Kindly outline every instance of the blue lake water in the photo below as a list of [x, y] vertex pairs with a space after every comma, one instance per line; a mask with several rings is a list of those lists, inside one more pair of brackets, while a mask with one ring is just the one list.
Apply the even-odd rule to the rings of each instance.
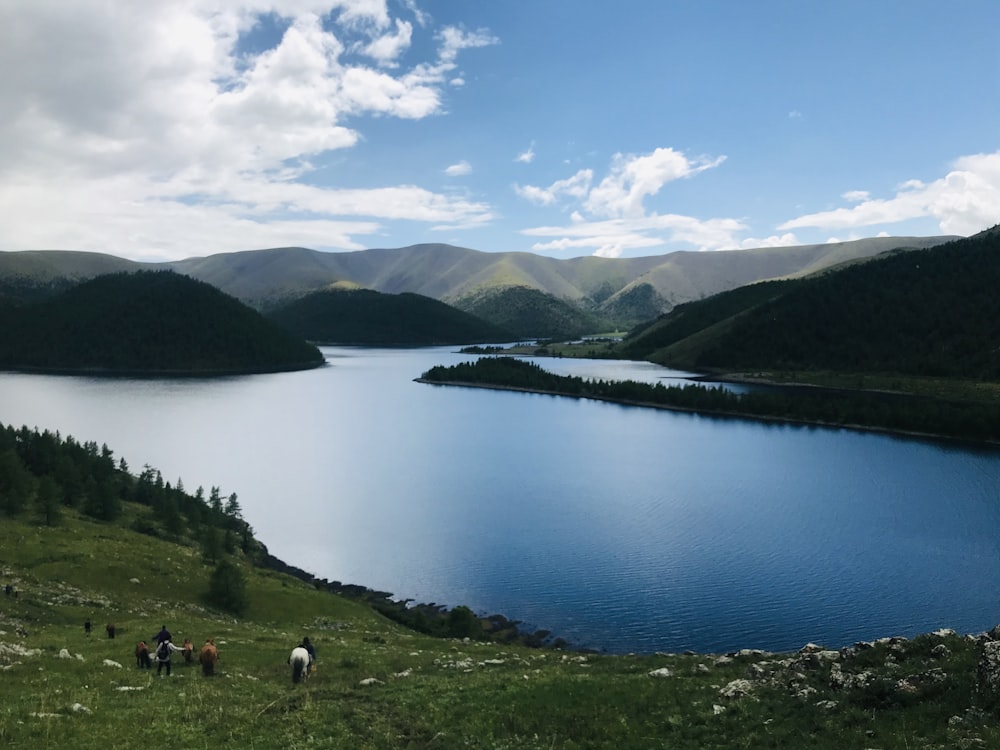
[[[389, 591], [396, 596], [506, 615], [588, 647], [611, 651], [726, 651], [745, 647], [787, 651], [811, 641], [834, 647], [886, 635], [911, 635], [943, 627], [978, 633], [1000, 622], [1000, 452], [875, 434], [714, 418], [541, 395], [417, 384], [412, 380], [431, 366], [470, 359], [447, 348], [401, 350], [324, 347], [329, 366], [314, 371], [205, 380], [104, 379], [0, 373], [0, 423], [49, 429], [108, 446], [136, 472], [146, 463], [161, 470], [167, 481], [237, 493], [245, 516], [274, 555], [322, 577]], [[652, 381], [682, 375], [645, 363], [539, 359], [539, 363], [561, 373]]]

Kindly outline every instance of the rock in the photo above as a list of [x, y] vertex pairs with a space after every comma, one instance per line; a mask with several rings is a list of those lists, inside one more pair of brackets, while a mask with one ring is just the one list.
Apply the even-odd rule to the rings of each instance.
[[713, 704], [713, 715], [717, 716], [723, 713], [727, 710], [726, 707], [717, 704]]
[[956, 630], [943, 628], [932, 632], [932, 635], [942, 638], [957, 636]]
[[830, 700], [824, 700], [816, 703], [815, 705], [820, 708], [826, 710], [833, 710], [837, 708], [838, 704], [836, 701]]
[[933, 657], [941, 659], [949, 657], [951, 655], [951, 651], [943, 644], [938, 644], [931, 650], [931, 654]]
[[977, 691], [984, 695], [993, 696], [1000, 694], [1000, 641], [993, 640], [982, 643], [980, 657], [977, 667]]
[[379, 684], [385, 684], [380, 680], [371, 676], [370, 678], [366, 678], [361, 680], [359, 684], [362, 686], [369, 686]]
[[652, 677], [669, 677], [674, 676], [672, 672], [669, 668], [664, 667], [648, 672], [648, 675]]
[[59, 651], [58, 658], [63, 659], [69, 659], [73, 658], [72, 654], [70, 653], [68, 649], [64, 648]]
[[737, 679], [732, 681], [720, 689], [720, 695], [725, 698], [736, 699], [744, 697], [751, 694], [753, 690], [753, 685], [749, 680], [743, 679]]
[[108, 659], [103, 659], [103, 666], [110, 667], [119, 669], [123, 668], [121, 664], [115, 661]]
[[407, 669], [392, 675], [396, 678], [404, 678], [409, 677], [412, 673], [412, 668]]
[[824, 650], [821, 646], [810, 642], [801, 648], [798, 653], [801, 654], [809, 654], [818, 652]]
[[140, 580], [134, 577], [129, 579], [129, 582], [133, 584], [140, 584]]
[[71, 706], [71, 710], [76, 713], [91, 713], [90, 709], [86, 707], [79, 703], [75, 703]]
[[699, 663], [696, 667], [696, 672], [700, 674], [706, 674], [711, 671], [709, 667], [703, 663]]

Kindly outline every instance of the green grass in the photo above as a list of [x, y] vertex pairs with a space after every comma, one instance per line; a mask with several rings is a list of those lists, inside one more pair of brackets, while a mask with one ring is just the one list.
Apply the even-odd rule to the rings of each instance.
[[[940, 748], [1000, 746], [1000, 730], [992, 703], [975, 692], [978, 645], [968, 637], [931, 635], [897, 643], [884, 643], [837, 660], [797, 655], [595, 655], [426, 637], [391, 623], [361, 603], [337, 597], [280, 574], [246, 568], [251, 604], [247, 617], [237, 620], [207, 608], [202, 601], [210, 569], [195, 550], [143, 536], [122, 527], [90, 522], [67, 512], [63, 525], [50, 529], [7, 519], [0, 526], [0, 583], [14, 583], [20, 595], [0, 598], [0, 748], [242, 748], [541, 748]], [[220, 649], [219, 675], [207, 679], [176, 656], [171, 678], [136, 668], [132, 654], [136, 640], [149, 639], [165, 623], [179, 642], [188, 636], [197, 646], [212, 636]], [[305, 684], [292, 685], [286, 658], [301, 636], [310, 635], [318, 650], [318, 673]], [[835, 687], [835, 672], [852, 675], [872, 672], [871, 684]], [[724, 687], [741, 678], [751, 681], [748, 697], [724, 697]], [[912, 675], [923, 675], [912, 692], [898, 690], [898, 682]], [[114, 621], [120, 631], [113, 641], [103, 634], [106, 621]], [[89, 616], [95, 628], [87, 637], [82, 624]], [[933, 652], [942, 643], [951, 651], [946, 657]], [[649, 675], [666, 667], [671, 676]]]

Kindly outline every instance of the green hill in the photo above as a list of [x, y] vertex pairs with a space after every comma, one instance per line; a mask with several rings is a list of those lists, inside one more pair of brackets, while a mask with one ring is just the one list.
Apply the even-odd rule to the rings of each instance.
[[994, 381], [1000, 378], [1000, 229], [995, 229], [929, 249], [901, 252], [795, 281], [749, 286], [702, 301], [680, 306], [648, 327], [634, 332], [622, 346], [630, 355], [692, 369], [736, 371], [759, 370], [881, 373]]
[[321, 365], [324, 359], [316, 348], [292, 336], [250, 308], [205, 283], [171, 272], [142, 271], [133, 274], [121, 273], [97, 277], [49, 298], [0, 309], [0, 367], [16, 369], [129, 373], [217, 374], [302, 369]]
[[[890, 637], [834, 650], [810, 644], [793, 653], [604, 655], [537, 649], [483, 641], [464, 607], [444, 620], [460, 637], [436, 638], [396, 625], [368, 606], [261, 564], [264, 550], [253, 537], [234, 496], [223, 502], [217, 491], [188, 495], [148, 467], [136, 478], [105, 448], [46, 433], [0, 428], [0, 583], [10, 587], [0, 602], [0, 745], [11, 748], [71, 748], [78, 750], [209, 748], [349, 748], [363, 750], [470, 747], [574, 750], [636, 748], [869, 748], [996, 747], [1000, 742], [1000, 631], [970, 638], [945, 630], [911, 639]], [[133, 655], [137, 640], [150, 640], [162, 625], [198, 646], [211, 637], [220, 650], [216, 676], [206, 677], [176, 654], [170, 678], [139, 667]], [[293, 684], [286, 659], [303, 635], [316, 646], [318, 671], [305, 683]], [[116, 638], [106, 637], [105, 623], [116, 625]]]
[[[395, 249], [377, 248], [353, 252], [321, 252], [295, 247], [224, 253], [157, 264], [139, 264], [100, 254], [53, 251], [0, 252], [0, 305], [6, 284], [14, 284], [13, 294], [23, 295], [26, 285], [32, 294], [61, 289], [65, 278], [75, 283], [99, 274], [142, 267], [173, 270], [206, 282], [260, 310], [268, 310], [338, 282], [390, 294], [416, 293], [468, 310], [466, 304], [486, 291], [525, 287], [551, 297], [594, 323], [585, 333], [607, 330], [624, 330], [669, 310], [674, 306], [762, 280], [800, 277], [843, 262], [869, 257], [900, 247], [930, 247], [953, 237], [878, 237], [839, 243], [712, 252], [677, 252], [633, 258], [582, 257], [562, 259], [524, 252], [485, 252], [443, 244], [424, 244]], [[523, 326], [534, 336], [551, 322], [544, 317]], [[533, 308], [548, 316], [546, 305]], [[526, 310], [510, 312], [512, 319]]]
[[454, 301], [456, 307], [514, 333], [519, 338], [573, 338], [599, 330], [606, 324], [581, 309], [555, 297], [528, 286], [503, 286], [482, 288]]
[[411, 293], [393, 295], [367, 290], [350, 290], [335, 289], [313, 293], [270, 311], [268, 317], [299, 337], [315, 342], [372, 345], [410, 345], [461, 344], [510, 341], [514, 337], [511, 333], [437, 300]]

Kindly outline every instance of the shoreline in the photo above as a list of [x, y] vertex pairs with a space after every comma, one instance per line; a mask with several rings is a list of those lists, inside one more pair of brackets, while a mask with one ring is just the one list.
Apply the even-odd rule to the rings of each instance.
[[[978, 440], [935, 433], [901, 430], [860, 424], [838, 423], [789, 417], [765, 416], [733, 411], [714, 411], [593, 395], [579, 395], [550, 390], [464, 381], [438, 381], [418, 377], [413, 382], [431, 385], [475, 388], [537, 394], [598, 401], [609, 403], [705, 416], [745, 420], [776, 424], [786, 424], [848, 430], [978, 447], [993, 449], [1000, 448], [1000, 441]], [[687, 378], [696, 382], [710, 382], [768, 386], [776, 388], [814, 388], [843, 393], [860, 392], [855, 390], [803, 384], [794, 385], [754, 380], [729, 379], [725, 376], [704, 375]], [[908, 394], [874, 391], [860, 391], [863, 392], [917, 398]]]

